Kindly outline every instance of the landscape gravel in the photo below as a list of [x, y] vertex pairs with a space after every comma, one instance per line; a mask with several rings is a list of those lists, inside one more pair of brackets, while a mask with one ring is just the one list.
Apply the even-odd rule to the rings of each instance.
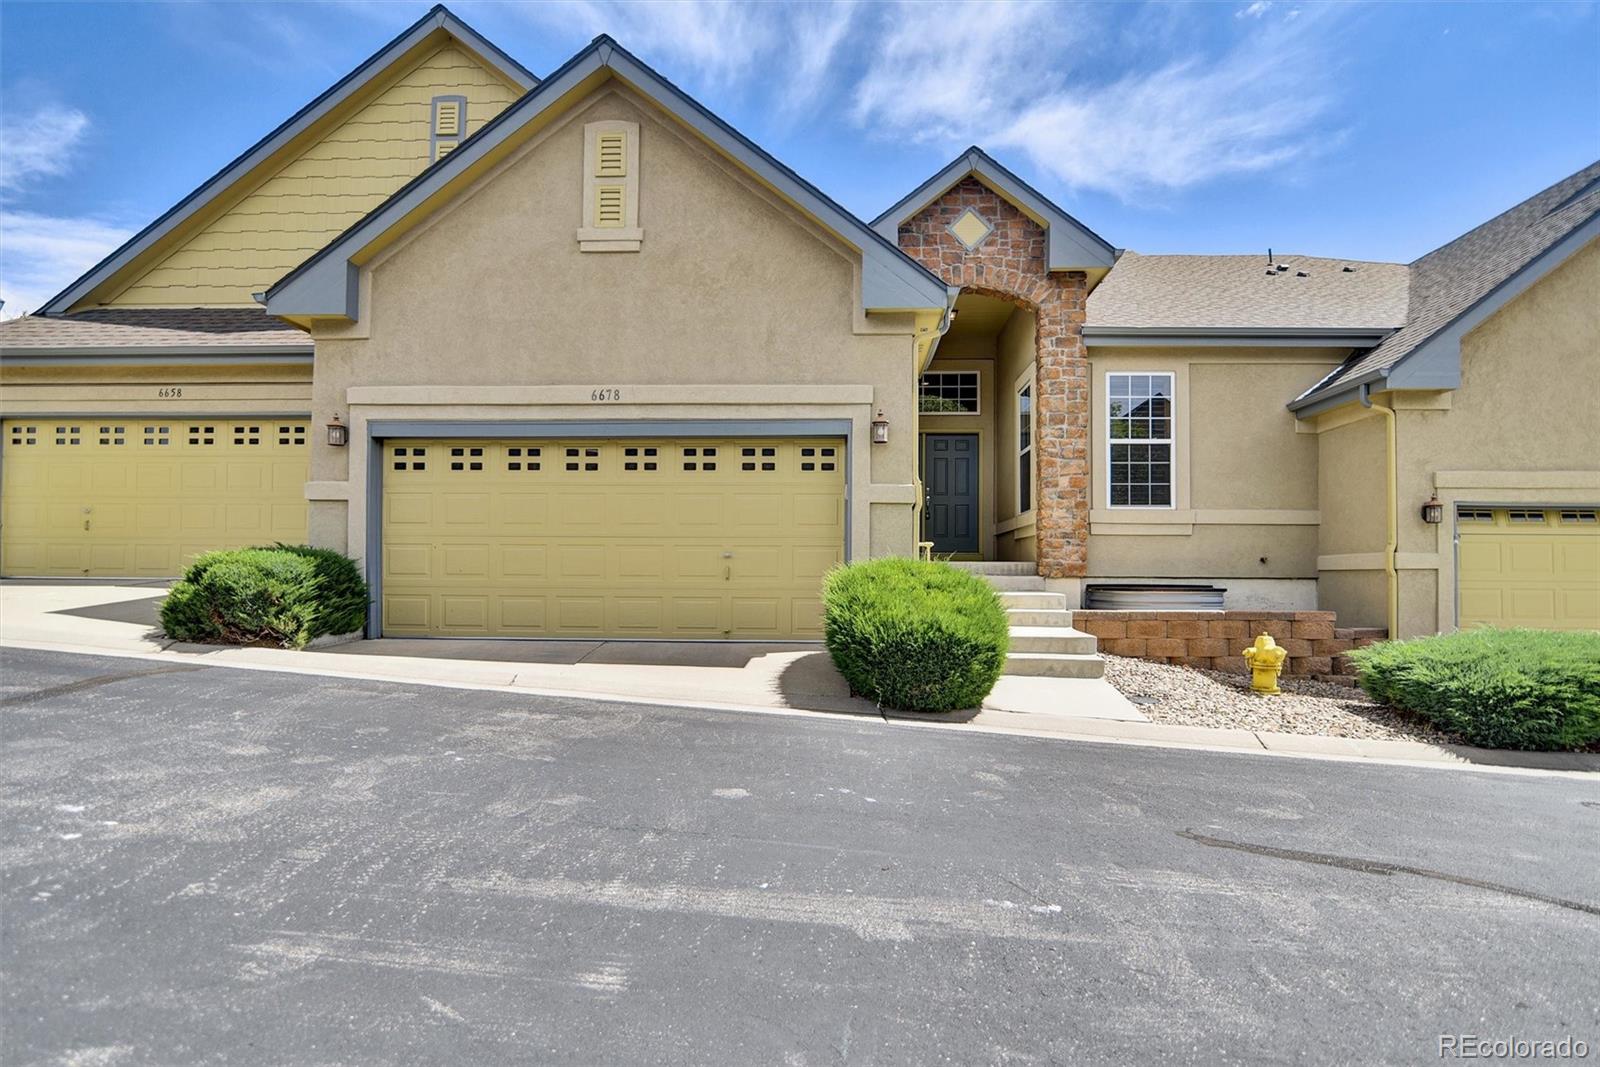
[[1106, 679], [1155, 723], [1364, 739], [1411, 740], [1439, 743], [1455, 740], [1421, 720], [1370, 700], [1362, 690], [1307, 679], [1281, 678], [1282, 696], [1262, 696], [1250, 692], [1248, 676], [1209, 671], [1104, 654]]

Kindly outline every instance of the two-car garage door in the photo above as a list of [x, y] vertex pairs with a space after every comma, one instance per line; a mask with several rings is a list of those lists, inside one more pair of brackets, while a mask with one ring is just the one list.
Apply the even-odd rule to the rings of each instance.
[[815, 638], [821, 633], [819, 587], [826, 570], [842, 559], [845, 521], [845, 449], [843, 439], [757, 438], [386, 440], [382, 461], [382, 618], [386, 636], [573, 636]]
[[1600, 514], [1593, 508], [1462, 508], [1458, 512], [1459, 555], [1458, 559], [1459, 623], [1462, 628], [1485, 625], [1569, 630], [1600, 629]]
[[4, 458], [0, 468], [0, 575], [18, 576], [168, 577], [178, 575], [195, 555], [208, 550], [283, 541], [301, 543], [307, 534], [307, 506], [304, 496], [308, 453], [308, 420], [256, 416], [236, 418], [223, 415], [182, 419], [97, 416], [58, 417], [6, 420], [0, 430]]

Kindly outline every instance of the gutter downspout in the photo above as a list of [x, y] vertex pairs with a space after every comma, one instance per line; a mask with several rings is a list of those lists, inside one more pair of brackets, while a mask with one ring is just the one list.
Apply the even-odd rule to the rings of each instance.
[[1386, 544], [1384, 552], [1384, 562], [1387, 585], [1386, 603], [1388, 635], [1391, 640], [1398, 639], [1398, 575], [1396, 563], [1398, 544], [1396, 416], [1392, 407], [1376, 403], [1371, 399], [1371, 382], [1360, 385], [1359, 399], [1363, 407], [1381, 412], [1384, 416], [1386, 432]]

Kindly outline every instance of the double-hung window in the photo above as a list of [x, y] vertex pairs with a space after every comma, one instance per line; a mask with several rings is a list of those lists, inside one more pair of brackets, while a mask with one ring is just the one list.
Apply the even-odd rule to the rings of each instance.
[[1112, 507], [1173, 507], [1173, 375], [1169, 373], [1113, 373], [1107, 375], [1108, 411], [1108, 505]]

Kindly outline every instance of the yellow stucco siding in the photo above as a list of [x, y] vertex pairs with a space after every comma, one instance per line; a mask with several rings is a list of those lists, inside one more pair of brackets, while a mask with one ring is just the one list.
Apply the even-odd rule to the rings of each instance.
[[518, 97], [518, 90], [457, 46], [444, 45], [386, 81], [369, 100], [286, 164], [237, 194], [195, 232], [105, 303], [121, 306], [254, 306], [251, 294], [266, 289], [429, 165], [433, 98], [440, 96], [466, 96], [466, 133], [474, 132]]
[[[1018, 388], [1025, 377], [1033, 385], [1034, 415], [1036, 420], [1039, 388], [1034, 371], [1036, 352], [1037, 316], [1024, 309], [1012, 314], [996, 342], [996, 390], [995, 418], [996, 464], [995, 515], [1000, 528], [996, 538], [997, 558], [1013, 561], [1034, 561], [1037, 557], [1035, 509], [1032, 505], [1025, 513], [1020, 507], [1020, 483], [1018, 469], [1020, 434], [1018, 430]], [[1031, 479], [1036, 505], [1038, 460], [1035, 446]], [[1033, 436], [1037, 443], [1037, 428], [1035, 424]]]
[[[909, 316], [865, 317], [858, 306], [860, 255], [784, 203], [642, 97], [609, 86], [566, 113], [362, 268], [363, 320], [351, 327], [318, 328], [314, 410], [320, 423], [337, 411], [354, 426], [350, 449], [313, 448], [312, 537], [320, 542], [361, 551], [365, 527], [365, 426], [380, 419], [665, 421], [763, 419], [845, 420], [851, 424], [849, 550], [853, 557], [915, 551], [912, 517], [917, 448], [915, 324]], [[639, 123], [641, 247], [637, 252], [583, 252], [576, 234], [582, 222], [584, 124], [603, 120]], [[870, 422], [880, 407], [892, 428], [888, 445], [869, 445]]]

